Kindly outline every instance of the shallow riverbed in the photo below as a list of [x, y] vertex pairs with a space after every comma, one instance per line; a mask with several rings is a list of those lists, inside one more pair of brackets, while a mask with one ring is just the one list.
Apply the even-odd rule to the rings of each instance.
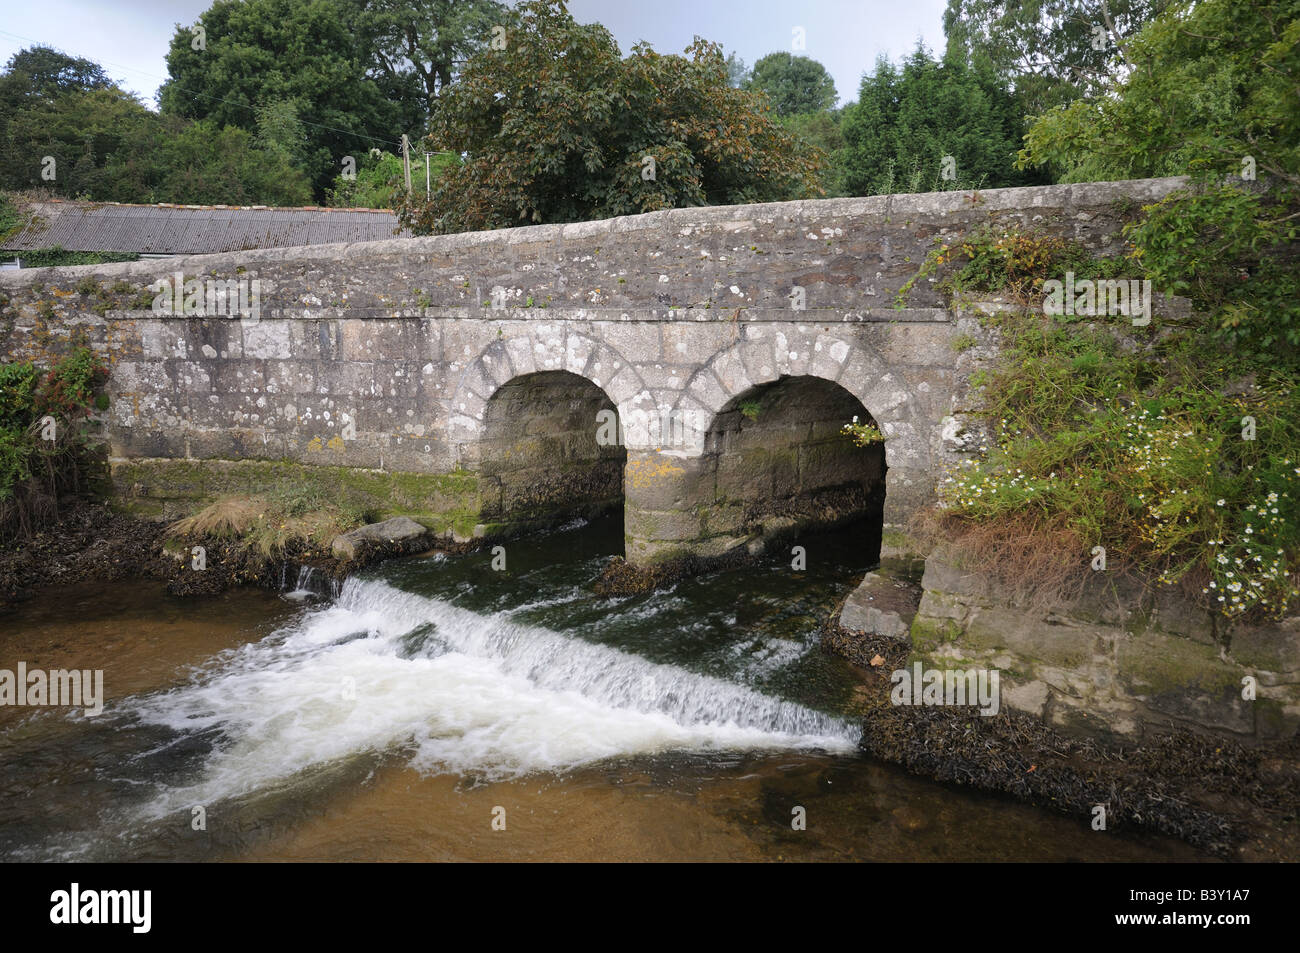
[[171, 860], [1197, 860], [1204, 856], [1174, 839], [1092, 832], [1086, 822], [920, 779], [857, 753], [858, 723], [841, 715], [857, 683], [851, 667], [817, 648], [816, 623], [868, 568], [854, 530], [809, 541], [807, 570], [796, 573], [786, 559], [701, 577], [646, 596], [604, 601], [589, 591], [608, 554], [621, 548], [621, 524], [601, 521], [506, 545], [506, 571], [493, 571], [491, 553], [392, 560], [349, 580], [335, 595], [303, 578], [293, 595], [244, 590], [204, 600], [173, 600], [151, 583], [96, 585], [49, 592], [0, 621], [0, 667], [103, 669], [107, 702], [98, 718], [63, 709], [0, 708], [0, 859]]

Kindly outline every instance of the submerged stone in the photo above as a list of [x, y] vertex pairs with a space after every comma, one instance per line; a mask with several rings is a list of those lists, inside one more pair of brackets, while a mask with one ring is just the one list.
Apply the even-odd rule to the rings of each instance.
[[414, 551], [409, 546], [429, 541], [429, 529], [409, 517], [396, 517], [382, 522], [366, 525], [335, 537], [331, 544], [331, 551], [336, 558], [347, 560], [355, 559], [369, 547], [398, 544], [406, 552]]

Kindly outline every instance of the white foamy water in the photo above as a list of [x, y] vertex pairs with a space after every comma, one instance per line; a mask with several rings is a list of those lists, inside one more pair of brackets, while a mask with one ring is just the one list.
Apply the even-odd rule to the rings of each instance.
[[318, 580], [318, 575], [312, 567], [306, 566], [301, 566], [298, 572], [296, 584], [292, 590], [288, 590], [284, 583], [284, 576], [282, 572], [282, 596], [289, 601], [301, 602], [324, 595], [321, 589], [328, 588], [328, 581]]
[[512, 620], [509, 612], [484, 615], [399, 590], [382, 581], [349, 579], [334, 605], [309, 613], [283, 632], [223, 656], [186, 687], [133, 700], [125, 707], [143, 721], [185, 732], [216, 729], [222, 737], [193, 786], [168, 791], [150, 807], [154, 814], [270, 788], [305, 769], [361, 754], [409, 747], [419, 770], [501, 777], [566, 769], [613, 756], [679, 751], [812, 748], [843, 752], [854, 748], [858, 729], [845, 722], [738, 685]]

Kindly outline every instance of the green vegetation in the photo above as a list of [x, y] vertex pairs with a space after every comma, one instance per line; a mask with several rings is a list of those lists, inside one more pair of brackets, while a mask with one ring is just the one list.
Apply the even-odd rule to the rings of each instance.
[[459, 78], [442, 97], [431, 124], [430, 148], [469, 156], [463, 164], [445, 171], [429, 202], [416, 192], [398, 208], [401, 221], [417, 233], [440, 233], [528, 224], [578, 221], [692, 205], [774, 201], [817, 194], [817, 176], [826, 161], [818, 154], [801, 154], [793, 137], [777, 123], [759, 95], [728, 86], [726, 63], [718, 46], [698, 39], [683, 55], [661, 55], [639, 43], [625, 60], [604, 26], [577, 24], [560, 3], [531, 0], [511, 12], [506, 49], [485, 51], [468, 59]]
[[837, 95], [833, 80], [823, 65], [807, 56], [798, 56], [785, 52], [775, 52], [762, 57], [755, 63], [749, 76], [741, 85], [743, 89], [765, 93], [773, 110], [781, 117], [821, 113], [834, 107]]
[[[404, 172], [401, 158], [391, 153], [372, 150], [361, 157], [354, 175], [350, 177], [341, 174], [335, 178], [332, 186], [327, 192], [328, 205], [338, 207], [367, 208], [395, 208], [404, 190]], [[458, 157], [446, 154], [431, 154], [428, 160], [430, 181], [434, 186], [438, 183], [444, 171], [460, 164]], [[411, 155], [412, 188], [423, 194], [426, 176], [424, 155]]]
[[[0, 190], [45, 189], [70, 198], [142, 203], [302, 205], [311, 202], [404, 210], [404, 221], [424, 233], [597, 218], [680, 206], [1025, 184], [1046, 181], [1052, 169], [1013, 165], [1027, 115], [1092, 94], [1114, 60], [1114, 47], [1095, 48], [1091, 18], [1036, 3], [1012, 10], [990, 0], [949, 0], [946, 54], [937, 60], [920, 47], [897, 67], [882, 59], [862, 84], [858, 101], [837, 110], [834, 82], [821, 62], [781, 51], [762, 56], [751, 68], [701, 39], [680, 56], [663, 56], [641, 43], [624, 58], [604, 26], [576, 23], [559, 0], [534, 0], [516, 7], [491, 0], [366, 0], [217, 0], [192, 24], [176, 25], [157, 115], [111, 81], [96, 63], [38, 46], [17, 53], [0, 79]], [[1164, 0], [1115, 0], [1109, 38], [1128, 40]], [[406, 195], [397, 144], [404, 133], [412, 142], [412, 194]], [[433, 201], [421, 194], [425, 147], [432, 151]], [[1048, 57], [1017, 58], [1021, 47]]]
[[844, 424], [841, 430], [856, 446], [865, 447], [884, 442], [886, 437], [874, 424], [859, 422], [859, 418], [855, 416], [850, 423]]
[[966, 292], [1004, 293], [1021, 300], [1040, 293], [1044, 279], [1071, 271], [1080, 279], [1115, 278], [1134, 265], [1121, 259], [1096, 259], [1077, 243], [1046, 234], [1016, 232], [984, 224], [951, 241], [937, 242], [916, 274], [902, 286], [896, 296], [896, 307], [903, 308], [911, 291], [919, 281], [936, 273], [945, 265], [961, 260], [960, 267], [950, 268], [938, 283], [939, 290], [950, 298]]
[[23, 216], [9, 195], [0, 191], [0, 244], [21, 230], [24, 224]]
[[[936, 247], [898, 300], [921, 278], [942, 273], [938, 286], [945, 294], [995, 293], [1022, 307], [986, 319], [1002, 336], [1001, 358], [994, 368], [973, 378], [993, 443], [984, 459], [946, 479], [940, 525], [972, 552], [1027, 576], [1087, 570], [1095, 546], [1105, 548], [1107, 570], [1134, 570], [1174, 584], [1227, 617], [1282, 616], [1300, 593], [1300, 314], [1300, 118], [1293, 98], [1300, 75], [1300, 5], [1205, 0], [1175, 3], [1142, 26], [1151, 6], [1130, 4], [1135, 29], [1116, 53], [1128, 68], [1036, 119], [1018, 161], [1073, 182], [1190, 173], [1189, 185], [1142, 211], [1124, 230], [1130, 251], [1122, 258], [1096, 260], [1068, 242], [986, 226]], [[1157, 291], [1190, 299], [1190, 316], [1155, 315], [1150, 327], [1137, 327], [1128, 316], [1047, 316], [1042, 306], [1045, 279], [1063, 280], [1069, 270], [1076, 278], [1149, 278]], [[1063, 73], [1034, 87], [1046, 100], [1063, 94]], [[967, 6], [987, 18], [993, 6], [982, 1]]]
[[98, 252], [72, 252], [56, 246], [50, 248], [38, 249], [13, 253], [22, 260], [23, 268], [81, 265], [134, 261], [141, 257], [136, 253]]
[[[403, 132], [417, 141], [463, 60], [488, 45], [493, 26], [507, 22], [503, 6], [493, 0], [417, 0], [410, 2], [331, 0], [218, 0], [193, 23], [177, 24], [168, 55], [169, 78], [160, 91], [160, 114], [155, 114], [110, 80], [98, 64], [37, 45], [13, 56], [0, 80], [0, 189], [46, 188], [62, 196], [124, 202], [301, 205], [335, 190], [340, 200], [388, 208], [391, 200], [367, 193], [364, 179], [355, 198], [334, 181], [350, 159], [360, 167], [373, 147], [394, 148]], [[380, 193], [389, 187], [386, 178], [369, 184]]]
[[1034, 116], [1049, 108], [1083, 98], [1103, 96], [1109, 86], [1120, 45], [1127, 47], [1129, 39], [1169, 5], [1169, 0], [1109, 0], [1103, 5], [1052, 3], [1041, 0], [1013, 3], [1002, 0], [949, 0], [942, 20], [947, 41], [946, 58], [963, 60], [982, 73], [988, 74], [1013, 92], [1022, 115]]
[[191, 516], [172, 523], [167, 529], [177, 537], [191, 539], [211, 537], [233, 541], [238, 548], [269, 558], [283, 554], [287, 548], [325, 550], [335, 536], [369, 522], [371, 514], [358, 494], [327, 492], [309, 483], [284, 483], [266, 492], [251, 496], [227, 496], [215, 501]]
[[181, 498], [200, 508], [225, 498], [264, 499], [267, 487], [287, 487], [290, 497], [343, 500], [343, 512], [363, 512], [367, 522], [407, 515], [438, 533], [459, 532], [466, 536], [479, 521], [481, 508], [477, 476], [466, 471], [438, 474], [381, 471], [329, 466], [310, 466], [287, 461], [244, 460], [240, 461], [174, 460], [133, 460], [113, 465], [113, 481], [118, 485], [143, 487], [142, 495], [122, 500], [123, 504], [141, 516], [157, 516], [162, 509], [157, 500]]
[[1020, 163], [1053, 168], [1066, 182], [1188, 173], [1193, 176], [1190, 186], [1151, 209], [1129, 237], [1139, 246], [1143, 266], [1162, 289], [1188, 296], [1210, 319], [1225, 348], [1250, 350], [1258, 359], [1295, 366], [1300, 356], [1300, 110], [1296, 110], [1296, 89], [1300, 79], [1300, 5], [1209, 0], [1196, 4], [1180, 3], [1129, 42], [1126, 54], [1134, 68], [1113, 95], [1075, 103], [1042, 115], [1030, 130]]
[[106, 201], [253, 204], [301, 204], [311, 197], [303, 175], [282, 157], [266, 151], [245, 130], [152, 113], [130, 94], [105, 80], [97, 65], [36, 46], [13, 55], [0, 79], [0, 187], [11, 190], [46, 189], [64, 197]]
[[[940, 286], [949, 292], [996, 292], [1023, 306], [985, 319], [1001, 333], [1000, 363], [981, 380], [980, 412], [995, 442], [983, 460], [948, 477], [942, 487], [945, 526], [957, 536], [982, 525], [1040, 543], [1045, 556], [1062, 566], [1086, 569], [1093, 546], [1105, 547], [1108, 568], [1147, 572], [1168, 583], [1182, 582], [1228, 616], [1282, 612], [1296, 595], [1295, 567], [1300, 556], [1300, 508], [1293, 484], [1300, 471], [1300, 397], [1294, 370], [1222, 348], [1213, 322], [1155, 320], [1150, 328], [1134, 328], [1129, 317], [1046, 316], [1042, 312], [1043, 280], [1074, 269], [1080, 277], [1110, 277], [1122, 270], [1123, 260], [1087, 262], [1077, 245], [1040, 237], [982, 230], [960, 241], [941, 245], [927, 262], [949, 266]], [[1152, 258], [1145, 223], [1131, 230], [1137, 242], [1128, 264], [1128, 278], [1141, 275], [1135, 263]]]
[[846, 144], [842, 129], [843, 110], [826, 110], [814, 112], [800, 113], [779, 118], [780, 123], [802, 142], [805, 149], [811, 152], [815, 149], [828, 160], [818, 175], [818, 183], [826, 198], [842, 197], [850, 194], [845, 178], [845, 154]]
[[85, 488], [93, 445], [85, 416], [96, 402], [96, 390], [106, 378], [107, 372], [89, 348], [77, 348], [43, 372], [30, 363], [0, 364], [0, 541], [31, 534], [57, 516], [59, 496]]
[[1009, 89], [992, 75], [978, 72], [956, 57], [937, 62], [919, 45], [899, 69], [883, 58], [877, 61], [874, 73], [863, 77], [858, 102], [845, 108], [841, 125], [845, 146], [842, 156], [844, 182], [851, 195], [936, 191], [1034, 184], [1043, 180], [1038, 173], [1016, 170], [1014, 162], [1023, 131], [1022, 113]]
[[296, 128], [289, 147], [299, 160], [297, 168], [317, 194], [321, 194], [338, 172], [344, 156], [359, 156], [378, 141], [392, 141], [402, 126], [400, 104], [387, 97], [379, 84], [365, 75], [366, 51], [351, 22], [353, 16], [347, 5], [306, 0], [218, 0], [197, 18], [206, 38], [196, 50], [196, 36], [189, 24], [178, 24], [167, 55], [169, 78], [159, 92], [162, 113], [252, 135], [259, 131], [259, 119], [270, 109], [277, 125]]
[[461, 62], [487, 45], [494, 25], [508, 22], [503, 6], [490, 0], [428, 0], [356, 3], [342, 0], [219, 0], [197, 18], [206, 35], [205, 48], [195, 49], [195, 35], [189, 25], [178, 25], [167, 58], [170, 78], [160, 91], [161, 112], [263, 136], [269, 114], [290, 135], [277, 137], [317, 196], [325, 195], [349, 156], [358, 163], [373, 147], [393, 147], [404, 132], [415, 142], [452, 82]]
[[1041, 114], [1029, 129], [1021, 164], [1048, 166], [1061, 181], [1088, 181], [1195, 173], [1208, 178], [1245, 178], [1253, 158], [1259, 177], [1272, 176], [1292, 189], [1300, 185], [1300, 113], [1296, 107], [1296, 85], [1300, 70], [1300, 10], [1295, 2], [1207, 0], [1198, 4], [1181, 0], [1126, 43], [1123, 54], [1128, 70], [1101, 95], [1080, 99]]

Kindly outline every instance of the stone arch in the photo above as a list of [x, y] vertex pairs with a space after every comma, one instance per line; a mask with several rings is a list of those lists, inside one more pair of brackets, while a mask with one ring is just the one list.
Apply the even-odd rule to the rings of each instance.
[[753, 550], [792, 535], [820, 531], [860, 522], [869, 523], [868, 540], [878, 547], [885, 495], [886, 464], [883, 445], [858, 446], [842, 429], [850, 421], [875, 424], [858, 398], [841, 385], [818, 375], [780, 375], [776, 380], [757, 384], [729, 399], [713, 419], [706, 434], [700, 469], [706, 486], [712, 486], [713, 500], [707, 504], [709, 534], [732, 537], [732, 547], [742, 541]]
[[605, 391], [588, 379], [565, 369], [545, 369], [517, 375], [495, 390], [484, 405], [483, 430], [478, 443], [480, 453], [479, 476], [480, 518], [492, 535], [514, 535], [529, 529], [544, 528], [575, 516], [593, 518], [622, 506], [626, 450], [617, 442], [618, 422], [616, 406]]
[[[784, 378], [813, 377], [836, 384], [856, 398], [886, 437], [884, 452], [886, 497], [884, 519], [886, 525], [902, 525], [918, 506], [928, 501], [934, 486], [929, 471], [933, 443], [939, 439], [939, 421], [922, 421], [921, 403], [901, 370], [892, 366], [853, 330], [861, 326], [842, 325], [829, 331], [810, 322], [750, 323], [741, 325], [736, 340], [718, 352], [692, 375], [675, 408], [682, 417], [703, 414], [712, 420], [727, 404], [752, 389]], [[697, 452], [704, 453], [704, 438], [701, 434]]]
[[566, 322], [529, 322], [510, 323], [504, 328], [510, 332], [494, 339], [482, 349], [457, 377], [455, 389], [447, 403], [447, 436], [455, 449], [455, 457], [461, 465], [473, 467], [479, 464], [486, 409], [493, 395], [515, 378], [544, 371], [564, 371], [586, 379], [612, 400], [621, 417], [625, 403], [632, 401], [645, 387], [635, 367], [603, 341], [569, 327]]

